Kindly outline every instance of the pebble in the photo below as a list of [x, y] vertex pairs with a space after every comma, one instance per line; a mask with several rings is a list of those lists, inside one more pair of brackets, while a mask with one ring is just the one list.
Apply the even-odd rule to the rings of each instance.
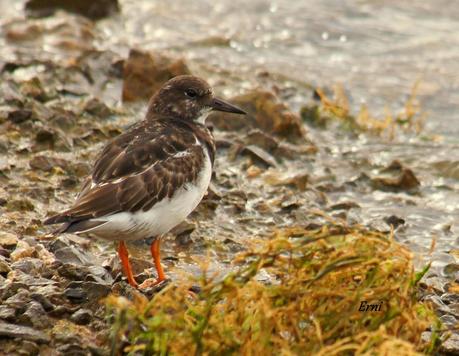
[[16, 248], [10, 255], [10, 257], [13, 262], [17, 261], [26, 257], [33, 257], [36, 253], [35, 249], [25, 242], [20, 240], [19, 240], [17, 244]]
[[16, 312], [14, 308], [4, 305], [0, 305], [0, 319], [1, 319], [12, 322], [15, 321]]
[[21, 353], [24, 355], [31, 356], [38, 355], [40, 350], [38, 345], [35, 342], [27, 340], [21, 340], [21, 347], [19, 351]]
[[111, 289], [111, 285], [105, 284], [100, 284], [96, 282], [88, 281], [80, 282], [82, 281], [75, 281], [68, 284], [67, 290], [79, 291], [77, 292], [72, 292], [77, 296], [83, 296], [88, 299], [92, 302], [98, 302], [102, 298], [106, 296], [110, 293]]
[[87, 295], [86, 291], [81, 288], [68, 288], [64, 291], [64, 295], [73, 303], [82, 303], [86, 301], [87, 299]]
[[91, 310], [85, 309], [80, 309], [71, 315], [70, 320], [80, 325], [84, 325], [88, 324], [91, 320], [93, 314]]
[[38, 343], [48, 343], [50, 340], [49, 336], [42, 332], [34, 329], [30, 327], [1, 322], [0, 323], [0, 336], [24, 339], [37, 342]]
[[19, 321], [29, 326], [32, 326], [37, 329], [44, 329], [50, 326], [50, 320], [47, 316], [45, 311], [40, 303], [35, 301], [31, 301], [27, 307], [27, 310], [19, 317]]
[[88, 255], [84, 253], [80, 250], [73, 246], [69, 246], [58, 249], [54, 253], [56, 259], [64, 263], [71, 263], [79, 265], [91, 265], [93, 260]]
[[40, 303], [43, 308], [46, 312], [52, 311], [55, 307], [53, 303], [44, 295], [37, 293], [33, 293], [29, 296], [31, 296], [31, 298]]
[[440, 354], [454, 355], [458, 355], [459, 353], [459, 334], [455, 333], [453, 333], [448, 339], [441, 344], [440, 349]]
[[16, 235], [8, 232], [2, 231], [0, 231], [0, 246], [4, 247], [5, 248], [11, 248], [17, 245], [18, 239]]
[[35, 276], [39, 276], [44, 266], [44, 264], [40, 259], [36, 258], [27, 257], [25, 258], [15, 262], [10, 266], [14, 270], [19, 270], [30, 275]]
[[17, 293], [5, 300], [3, 304], [17, 310], [25, 310], [26, 307], [30, 301], [30, 292], [24, 289], [20, 289]]

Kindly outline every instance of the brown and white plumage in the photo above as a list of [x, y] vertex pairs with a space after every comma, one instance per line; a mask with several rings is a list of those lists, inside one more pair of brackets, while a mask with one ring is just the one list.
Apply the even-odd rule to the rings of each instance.
[[211, 110], [216, 110], [239, 113], [243, 111], [219, 99], [213, 97], [211, 89], [205, 81], [192, 76], [179, 76], [167, 82], [151, 100], [145, 119], [111, 141], [103, 150], [97, 160], [92, 171], [74, 205], [69, 209], [46, 220], [45, 224], [64, 223], [59, 232], [85, 233], [90, 232], [98, 237], [120, 241], [140, 239], [161, 236], [185, 219], [192, 212], [204, 195], [210, 182], [215, 152], [215, 144], [212, 134], [204, 125], [205, 118]]

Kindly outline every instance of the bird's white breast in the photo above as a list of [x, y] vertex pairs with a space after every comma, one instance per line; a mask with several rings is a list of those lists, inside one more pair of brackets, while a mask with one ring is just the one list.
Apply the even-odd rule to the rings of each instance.
[[203, 149], [205, 157], [203, 166], [195, 182], [190, 182], [179, 188], [171, 198], [166, 198], [158, 202], [148, 211], [139, 211], [134, 213], [126, 212], [118, 213], [105, 217], [98, 218], [93, 220], [100, 221], [105, 221], [105, 223], [87, 232], [92, 233], [99, 237], [111, 240], [134, 240], [160, 236], [166, 233], [185, 219], [196, 207], [202, 199], [208, 188], [211, 179], [212, 171], [212, 164], [206, 149]]

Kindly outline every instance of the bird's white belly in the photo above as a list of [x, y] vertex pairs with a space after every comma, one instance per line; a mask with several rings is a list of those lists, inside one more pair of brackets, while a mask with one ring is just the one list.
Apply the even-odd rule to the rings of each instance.
[[206, 150], [204, 150], [205, 154], [204, 165], [195, 182], [185, 184], [170, 198], [166, 198], [157, 203], [148, 211], [139, 211], [134, 213], [124, 212], [115, 214], [105, 217], [94, 219], [94, 221], [104, 221], [105, 223], [89, 231], [86, 231], [99, 237], [111, 240], [135, 240], [159, 236], [164, 234], [183, 221], [196, 207], [202, 199], [208, 188], [211, 179], [212, 169], [211, 162]]

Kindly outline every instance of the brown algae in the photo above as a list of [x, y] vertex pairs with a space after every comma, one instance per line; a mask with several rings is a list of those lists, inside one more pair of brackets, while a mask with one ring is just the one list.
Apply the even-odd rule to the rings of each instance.
[[[204, 265], [202, 277], [198, 281], [201, 291], [194, 297], [188, 291], [192, 284], [189, 278], [172, 283], [149, 300], [137, 293], [133, 301], [112, 294], [106, 301], [115, 314], [112, 339], [113, 352], [123, 351], [132, 354], [182, 354], [185, 349], [191, 354], [219, 355], [236, 354], [250, 355], [269, 354], [277, 355], [312, 354], [399, 354], [410, 355], [433, 351], [438, 339], [436, 332], [439, 325], [431, 307], [419, 301], [417, 283], [426, 271], [415, 274], [412, 263], [412, 256], [408, 249], [393, 240], [392, 236], [358, 227], [352, 228], [331, 224], [312, 231], [298, 227], [274, 232], [271, 239], [261, 241], [236, 257], [235, 262], [242, 267], [221, 279], [208, 275]], [[430, 327], [433, 331], [431, 341], [427, 343], [421, 339], [421, 334]], [[363, 305], [380, 306], [376, 308], [367, 308]]]

